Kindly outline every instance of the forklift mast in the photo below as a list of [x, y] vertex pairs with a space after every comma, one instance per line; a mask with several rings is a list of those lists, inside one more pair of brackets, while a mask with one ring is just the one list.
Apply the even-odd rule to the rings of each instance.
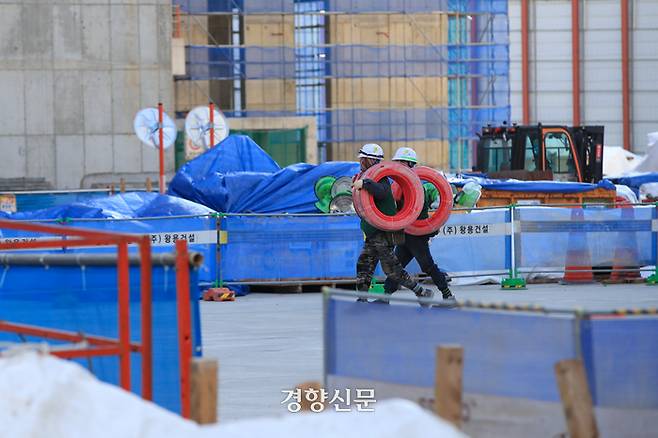
[[494, 126], [483, 127], [479, 137], [475, 170], [487, 174], [492, 178], [512, 178], [526, 180], [553, 180], [596, 183], [602, 179], [604, 126], [582, 126], [572, 127], [549, 125], [511, 125]]

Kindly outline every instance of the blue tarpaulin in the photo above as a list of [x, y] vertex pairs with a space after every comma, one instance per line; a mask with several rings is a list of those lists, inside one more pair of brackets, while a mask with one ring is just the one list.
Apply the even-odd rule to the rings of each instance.
[[455, 185], [461, 187], [469, 181], [475, 181], [484, 188], [490, 190], [502, 190], [524, 192], [564, 193], [574, 193], [585, 192], [601, 188], [611, 190], [615, 190], [614, 184], [607, 180], [603, 180], [596, 184], [572, 182], [552, 181], [523, 181], [510, 179], [506, 180], [489, 179], [475, 176], [471, 173], [462, 178], [453, 178], [449, 181]]
[[315, 181], [324, 176], [352, 176], [358, 172], [358, 162], [330, 162], [319, 165], [300, 163], [281, 169], [272, 158], [247, 136], [232, 135], [212, 149], [184, 165], [175, 176], [169, 187], [169, 193], [204, 205], [217, 211], [229, 213], [311, 213], [318, 212], [314, 204], [317, 200], [314, 190]]
[[193, 215], [206, 215], [214, 213], [211, 209], [187, 200], [171, 196], [145, 192], [132, 192], [102, 198], [88, 199], [83, 202], [75, 202], [70, 204], [43, 209], [30, 211], [11, 213], [0, 212], [0, 218], [5, 218], [19, 220], [34, 220], [67, 219], [113, 218], [117, 219]]
[[612, 181], [616, 184], [625, 185], [632, 189], [635, 193], [635, 194], [639, 196], [639, 190], [640, 186], [646, 183], [651, 183], [658, 182], [658, 172], [653, 172], [651, 173], [647, 173], [630, 176], [626, 176], [617, 178], [612, 178]]

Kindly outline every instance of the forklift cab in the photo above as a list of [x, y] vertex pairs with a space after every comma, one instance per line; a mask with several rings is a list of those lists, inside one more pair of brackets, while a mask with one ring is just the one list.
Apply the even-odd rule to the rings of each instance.
[[569, 128], [558, 126], [520, 126], [514, 125], [510, 127], [504, 125], [497, 127], [488, 126], [482, 129], [477, 149], [477, 163], [476, 170], [487, 174], [493, 178], [512, 178], [526, 180], [550, 180], [584, 182], [596, 182], [602, 178], [602, 158], [603, 126]]

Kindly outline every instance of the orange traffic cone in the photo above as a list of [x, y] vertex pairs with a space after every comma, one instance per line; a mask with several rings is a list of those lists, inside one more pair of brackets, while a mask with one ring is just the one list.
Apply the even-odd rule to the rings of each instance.
[[[576, 230], [569, 233], [568, 242], [568, 246], [565, 265], [565, 274], [561, 281], [562, 284], [575, 284], [592, 283], [594, 280], [590, 254], [587, 243], [587, 236], [585, 232]], [[571, 222], [583, 222], [584, 218], [584, 213], [582, 208], [573, 208], [571, 215]]]
[[[615, 250], [612, 269], [609, 280], [606, 282], [617, 283], [631, 281], [642, 278], [639, 269], [639, 257], [637, 245], [637, 241], [635, 235], [629, 238], [628, 232], [619, 231], [618, 234]], [[621, 205], [621, 217], [622, 221], [634, 221], [634, 208], [630, 205]]]

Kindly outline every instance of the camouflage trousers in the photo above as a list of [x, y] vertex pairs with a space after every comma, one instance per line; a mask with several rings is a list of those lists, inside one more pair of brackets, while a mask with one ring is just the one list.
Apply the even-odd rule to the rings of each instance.
[[378, 232], [366, 238], [363, 248], [357, 262], [357, 290], [362, 291], [368, 291], [375, 270], [378, 262], [380, 262], [383, 270], [387, 277], [392, 279], [397, 283], [409, 289], [414, 290], [418, 288], [418, 283], [412, 279], [402, 266], [394, 254], [394, 247], [387, 237], [386, 233], [382, 232]]

